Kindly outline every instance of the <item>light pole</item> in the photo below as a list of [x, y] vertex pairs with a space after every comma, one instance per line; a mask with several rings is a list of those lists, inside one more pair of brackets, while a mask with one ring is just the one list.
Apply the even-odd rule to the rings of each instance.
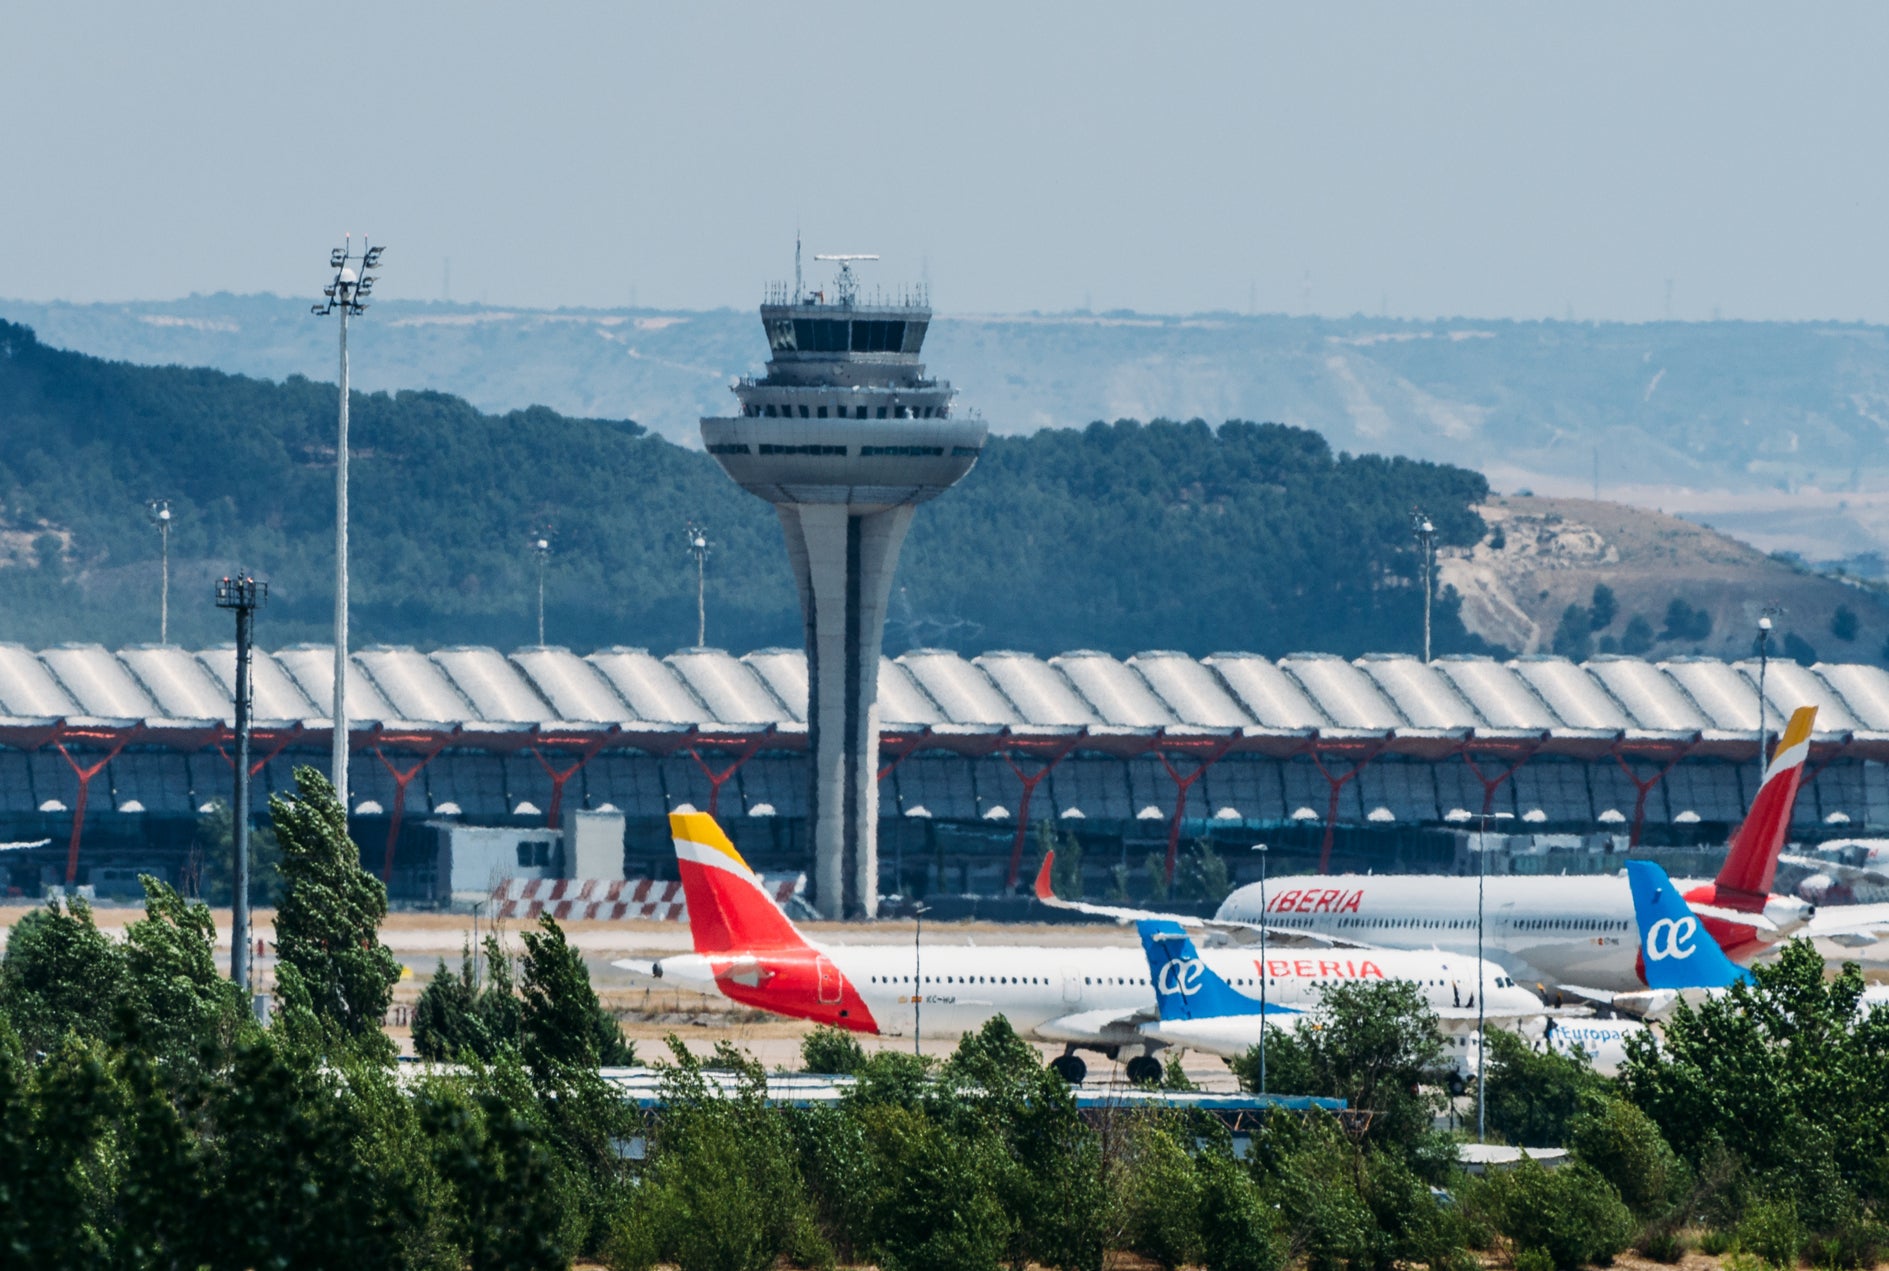
[[1263, 1096], [1267, 1094], [1267, 1036], [1268, 1024], [1267, 1013], [1269, 964], [1267, 954], [1267, 930], [1270, 922], [1266, 898], [1268, 846], [1258, 842], [1250, 849], [1260, 855], [1260, 874], [1261, 924], [1260, 931], [1260, 1003], [1259, 1040], [1259, 1093]]
[[345, 816], [348, 805], [348, 772], [349, 744], [345, 698], [348, 657], [348, 490], [349, 368], [347, 338], [349, 317], [363, 313], [375, 278], [368, 271], [378, 266], [383, 247], [370, 247], [365, 239], [359, 257], [352, 254], [350, 234], [341, 248], [331, 250], [330, 267], [335, 270], [334, 281], [324, 289], [325, 303], [311, 307], [316, 316], [339, 313], [339, 397], [336, 496], [336, 564], [331, 764], [333, 785]]
[[[1476, 1066], [1478, 1142], [1485, 1141], [1486, 1119], [1484, 1068], [1486, 1052], [1485, 1024], [1486, 1014], [1485, 1002], [1486, 986], [1484, 951], [1485, 947], [1485, 894], [1488, 822], [1491, 816], [1485, 805], [1478, 845], [1477, 932], [1477, 990], [1476, 994], [1477, 1020], [1476, 1040], [1477, 1046]], [[1495, 813], [1497, 821], [1513, 818], [1511, 813]]]
[[1435, 526], [1419, 508], [1412, 513], [1412, 528], [1420, 546], [1423, 601], [1422, 658], [1427, 665], [1431, 659], [1432, 606]]
[[691, 522], [687, 528], [689, 550], [694, 557], [697, 568], [698, 635], [696, 647], [705, 647], [705, 560], [710, 546], [703, 528]]
[[236, 635], [233, 718], [235, 737], [234, 782], [232, 805], [233, 892], [231, 978], [247, 992], [251, 981], [249, 881], [251, 674], [254, 611], [266, 600], [269, 585], [239, 571], [235, 576], [225, 576], [216, 584], [216, 606], [235, 611]]
[[1768, 654], [1768, 642], [1774, 626], [1774, 616], [1782, 614], [1783, 610], [1773, 603], [1763, 608], [1758, 623], [1758, 651], [1760, 667], [1758, 682], [1758, 757], [1759, 779], [1762, 784], [1767, 761], [1768, 722], [1765, 689]]
[[912, 907], [915, 919], [914, 944], [914, 1056], [921, 1056], [922, 1024], [922, 971], [921, 954], [922, 932], [922, 915], [929, 911], [929, 906], [919, 902]]
[[159, 533], [161, 546], [160, 634], [160, 645], [168, 644], [168, 539], [172, 521], [172, 513], [169, 499], [152, 499], [147, 504], [148, 515]]
[[545, 644], [544, 604], [546, 572], [551, 545], [548, 538], [540, 536], [534, 541], [533, 548], [537, 558], [537, 644], [542, 648]]

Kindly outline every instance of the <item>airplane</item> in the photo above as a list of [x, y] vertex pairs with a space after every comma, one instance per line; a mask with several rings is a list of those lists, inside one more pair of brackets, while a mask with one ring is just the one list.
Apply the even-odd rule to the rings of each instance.
[[[1259, 1044], [1262, 1022], [1270, 1029], [1299, 1027], [1311, 1018], [1318, 998], [1301, 993], [1282, 1003], [1270, 994], [1266, 1003], [1228, 983], [1199, 951], [1179, 922], [1146, 918], [1136, 923], [1155, 993], [1159, 1019], [1142, 1026], [1142, 1033], [1164, 1043], [1229, 1057], [1243, 1055]], [[1442, 1004], [1429, 992], [1425, 998], [1447, 1032], [1473, 1031], [1478, 1021], [1527, 1020], [1541, 1017], [1545, 1011], [1538, 997], [1485, 964], [1485, 974], [1492, 974], [1480, 1012], [1473, 996]]]
[[[1212, 920], [1181, 918], [1185, 924], [1217, 928], [1249, 941], [1260, 926], [1334, 949], [1355, 945], [1475, 953], [1478, 945], [1477, 883], [1464, 877], [1439, 875], [1340, 875], [1274, 879], [1267, 888], [1249, 884], [1230, 893]], [[1518, 980], [1548, 995], [1575, 984], [1612, 993], [1643, 988], [1625, 877], [1615, 874], [1586, 876], [1489, 876], [1482, 880], [1485, 919], [1480, 937], [1483, 952]], [[1747, 961], [1790, 934], [1868, 943], [1889, 934], [1889, 906], [1853, 906], [1822, 913], [1796, 897], [1773, 894], [1771, 890], [1809, 749], [1816, 711], [1806, 706], [1794, 712], [1777, 746], [1746, 819], [1733, 836], [1725, 862], [1715, 881], [1690, 884], [1687, 896], [1700, 920], [1731, 957]], [[1043, 904], [1130, 921], [1158, 914], [1060, 899], [1050, 889], [1048, 856], [1035, 886]]]
[[[1124, 1061], [1130, 1081], [1158, 1080], [1161, 1064], [1152, 1056], [1167, 1043], [1141, 1030], [1159, 1017], [1146, 958], [1134, 947], [824, 944], [808, 939], [774, 901], [711, 815], [692, 812], [669, 815], [689, 917], [693, 951], [652, 961], [618, 960], [611, 965], [642, 977], [720, 994], [750, 1007], [864, 1033], [953, 1040], [1001, 1013], [1024, 1038], [1065, 1046], [1051, 1066], [1074, 1085], [1087, 1075], [1077, 1050], [1092, 1050]], [[1300, 950], [1267, 960], [1267, 993], [1283, 1006], [1308, 1007], [1330, 983], [1356, 979], [1407, 979], [1420, 983], [1435, 1008], [1472, 1011], [1479, 978], [1491, 1002], [1541, 1004], [1498, 967], [1454, 954], [1361, 948], [1342, 952]], [[1252, 949], [1213, 950], [1210, 962], [1220, 976], [1257, 989], [1261, 970]]]

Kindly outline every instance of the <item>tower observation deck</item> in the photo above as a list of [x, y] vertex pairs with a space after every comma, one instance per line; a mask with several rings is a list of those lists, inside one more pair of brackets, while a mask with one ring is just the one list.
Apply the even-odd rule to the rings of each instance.
[[963, 478], [975, 463], [987, 435], [984, 421], [952, 414], [952, 386], [927, 377], [918, 357], [932, 315], [924, 291], [862, 298], [852, 267], [857, 257], [818, 257], [839, 263], [832, 291], [772, 286], [760, 310], [771, 353], [765, 374], [735, 383], [739, 415], [701, 419], [705, 447], [739, 485], [776, 506], [802, 604], [809, 675], [810, 816], [815, 854], [814, 900], [827, 918], [871, 917], [877, 909], [878, 739], [877, 680], [885, 615], [897, 558], [917, 504], [935, 497]]

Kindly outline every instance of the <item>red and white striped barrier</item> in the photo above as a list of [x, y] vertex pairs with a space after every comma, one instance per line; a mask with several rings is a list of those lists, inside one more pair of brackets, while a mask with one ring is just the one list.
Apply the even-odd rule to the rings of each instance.
[[[687, 908], [681, 883], [640, 879], [610, 881], [594, 879], [504, 879], [492, 892], [493, 916], [512, 920], [532, 920], [544, 912], [559, 920], [643, 920], [687, 922]], [[761, 882], [777, 903], [785, 906], [791, 898], [805, 891], [805, 874], [764, 874]]]

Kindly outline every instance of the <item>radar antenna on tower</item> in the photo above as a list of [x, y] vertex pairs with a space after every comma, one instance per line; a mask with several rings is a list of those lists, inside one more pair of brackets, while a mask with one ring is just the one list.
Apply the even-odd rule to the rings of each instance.
[[815, 261], [827, 261], [839, 263], [839, 274], [835, 284], [838, 303], [851, 306], [857, 298], [857, 280], [851, 270], [852, 263], [858, 261], [876, 261], [881, 258], [876, 254], [816, 254]]

